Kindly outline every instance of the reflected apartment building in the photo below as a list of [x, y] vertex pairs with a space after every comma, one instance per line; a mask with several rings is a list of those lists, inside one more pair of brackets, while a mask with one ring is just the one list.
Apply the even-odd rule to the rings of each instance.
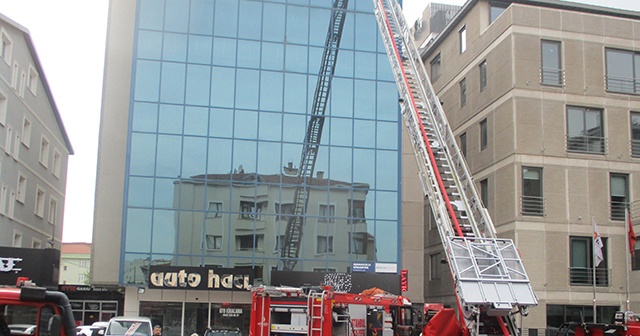
[[[397, 89], [379, 33], [371, 0], [349, 0], [327, 100], [323, 127], [314, 162], [313, 174], [300, 183], [296, 171], [304, 163], [305, 139], [314, 108], [319, 104], [316, 94], [325, 47], [335, 36], [328, 37], [335, 12], [332, 0], [189, 0], [110, 0], [96, 192], [91, 284], [125, 288], [124, 314], [151, 316], [169, 336], [202, 332], [207, 325], [248, 327], [250, 292], [241, 289], [168, 287], [175, 282], [163, 280], [181, 271], [240, 274], [256, 285], [270, 283], [271, 272], [284, 270], [281, 248], [296, 189], [309, 190], [302, 237], [292, 270], [306, 274], [349, 272], [357, 261], [389, 266], [384, 272], [398, 275], [402, 268], [411, 269], [414, 284], [406, 294], [422, 301], [423, 196], [417, 177], [413, 154], [403, 146]], [[382, 274], [370, 273], [372, 287]]]

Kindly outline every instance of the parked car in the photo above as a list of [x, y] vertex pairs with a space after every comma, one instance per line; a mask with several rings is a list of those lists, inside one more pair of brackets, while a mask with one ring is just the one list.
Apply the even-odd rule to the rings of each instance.
[[85, 326], [80, 326], [76, 327], [76, 330], [77, 336], [100, 336], [104, 335], [105, 330], [107, 326], [101, 327], [102, 326], [88, 325], [83, 325]]
[[13, 335], [35, 335], [36, 327], [36, 325], [26, 324], [10, 324], [8, 326], [11, 331], [12, 336]]
[[242, 333], [239, 328], [223, 327], [214, 327], [212, 328], [207, 328], [203, 336], [243, 336]]
[[152, 323], [150, 319], [145, 317], [115, 317], [110, 319], [104, 335], [109, 336], [122, 336], [126, 334], [128, 336], [152, 336]]

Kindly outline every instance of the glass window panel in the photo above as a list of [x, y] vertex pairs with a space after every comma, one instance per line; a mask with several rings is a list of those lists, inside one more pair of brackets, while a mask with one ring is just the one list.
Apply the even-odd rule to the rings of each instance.
[[212, 108], [210, 117], [210, 136], [223, 137], [232, 137], [233, 128], [229, 126], [233, 124], [233, 110], [225, 109]]
[[135, 132], [131, 134], [131, 145], [130, 152], [131, 150], [129, 165], [129, 173], [132, 175], [141, 175], [152, 176], [154, 173], [154, 160], [156, 148], [156, 134], [143, 134]]
[[146, 284], [146, 278], [145, 274], [142, 269], [144, 267], [149, 266], [148, 254], [140, 254], [128, 253], [125, 254], [124, 269], [122, 276], [123, 281], [127, 284], [139, 284], [143, 285]]
[[[304, 7], [294, 6], [287, 6], [286, 33], [287, 43], [301, 44], [308, 45], [309, 23], [309, 9]], [[326, 37], [326, 30], [324, 30], [325, 39]]]
[[523, 196], [542, 197], [541, 169], [542, 168], [538, 168], [525, 167], [523, 170]]
[[378, 80], [387, 81], [394, 81], [393, 73], [390, 66], [387, 55], [380, 52], [377, 56], [378, 60], [377, 61], [377, 78]]
[[155, 180], [154, 199], [154, 208], [172, 208], [177, 207], [178, 199], [174, 200], [174, 193], [175, 189], [178, 189], [180, 185], [176, 183], [176, 178], [166, 179], [161, 179], [159, 178]]
[[351, 146], [352, 144], [352, 133], [353, 135], [352, 122], [354, 122], [350, 119], [336, 118], [332, 118], [328, 120], [330, 125], [330, 142], [332, 145]]
[[626, 177], [624, 176], [617, 175], [617, 176], [612, 174], [611, 177], [611, 196], [614, 197], [621, 197], [626, 198], [627, 194], [627, 190], [626, 192], [627, 186]]
[[152, 247], [152, 253], [162, 253], [171, 254], [176, 252], [175, 242], [177, 241], [176, 232], [176, 228], [175, 217], [176, 219], [175, 211], [165, 210], [154, 210], [153, 215]]
[[383, 122], [377, 122], [377, 139], [376, 144], [378, 148], [388, 149], [395, 150], [399, 148], [398, 144], [399, 132], [397, 123]]
[[[344, 19], [344, 25], [343, 30], [340, 47], [342, 49], [346, 49], [353, 50], [354, 48], [355, 30], [354, 25], [355, 27], [355, 19], [353, 15], [347, 14]], [[331, 19], [327, 16], [327, 23]], [[326, 29], [325, 31], [324, 31], [326, 36]], [[324, 45], [324, 41], [323, 43], [320, 45]]]
[[196, 137], [184, 137], [183, 143], [182, 172], [183, 177], [189, 177], [206, 173], [206, 157], [202, 154], [206, 152], [207, 141], [206, 138]]
[[496, 5], [492, 4], [490, 8], [490, 23], [491, 23], [496, 20], [499, 15], [503, 13], [506, 8], [505, 5]]
[[284, 114], [283, 117], [283, 140], [289, 142], [294, 142], [301, 143], [304, 141], [307, 124], [306, 119], [304, 115]]
[[355, 52], [355, 78], [376, 79], [376, 65], [377, 55], [373, 53]]
[[585, 121], [587, 134], [590, 136], [603, 136], [603, 131], [601, 125], [601, 112], [587, 109], [585, 115]]
[[236, 108], [253, 109], [258, 109], [259, 85], [260, 85], [259, 72], [258, 70], [237, 69], [236, 90], [236, 99], [235, 106]]
[[189, 21], [189, 7], [185, 5], [184, 0], [166, 0], [166, 7], [165, 24], [164, 28], [166, 31], [183, 32], [187, 32]]
[[160, 102], [177, 103], [184, 103], [185, 79], [186, 69], [185, 64], [177, 64], [164, 62], [162, 68], [162, 76], [160, 92]]
[[259, 116], [259, 140], [270, 140], [277, 141], [281, 140], [282, 132], [282, 114], [278, 113], [269, 113], [261, 112]]
[[285, 73], [285, 93], [284, 110], [288, 112], [299, 113], [306, 113], [307, 109], [307, 76], [298, 74], [289, 73]]
[[238, 67], [256, 68], [260, 67], [260, 41], [253, 41], [239, 40], [238, 43], [237, 63]]
[[372, 189], [376, 187], [375, 180], [375, 169], [371, 168], [375, 166], [375, 151], [367, 149], [357, 149], [357, 148], [353, 150], [354, 154], [353, 161], [353, 183], [368, 183]]
[[160, 81], [160, 62], [150, 61], [138, 60], [136, 64], [135, 75], [135, 92], [134, 97], [135, 100], [150, 101], [158, 101]]
[[359, 147], [364, 147], [371, 148], [375, 146], [376, 140], [375, 122], [368, 120], [354, 120], [354, 146]]
[[552, 69], [560, 69], [560, 43], [555, 41], [542, 41], [542, 64], [543, 68]]
[[588, 256], [589, 256], [587, 243], [587, 239], [581, 238], [571, 238], [571, 267], [578, 268], [584, 268], [589, 267], [588, 262]]
[[258, 113], [255, 111], [251, 111], [237, 110], [235, 113], [234, 129], [235, 129], [234, 137], [237, 138], [252, 139], [256, 139], [258, 134], [257, 126], [258, 122]]
[[262, 40], [278, 42], [282, 42], [285, 35], [285, 7], [284, 5], [269, 3], [264, 3], [262, 27]]
[[208, 131], [208, 113], [209, 109], [204, 107], [193, 107], [187, 106], [185, 109], [185, 118], [184, 135], [197, 135], [206, 136]]
[[[631, 115], [631, 135], [633, 140], [640, 140], [640, 113], [636, 112], [632, 112]], [[640, 150], [640, 146], [638, 149]]]
[[278, 72], [272, 72], [264, 71], [261, 72], [260, 99], [260, 110], [265, 111], [282, 111], [283, 107], [283, 74]]
[[186, 94], [185, 101], [187, 104], [208, 106], [210, 89], [209, 85], [211, 81], [211, 67], [207, 66], [189, 64], [187, 67], [187, 75]]
[[179, 34], [165, 33], [164, 37], [163, 48], [163, 60], [180, 62], [184, 62], [186, 60], [187, 48], [187, 35]]
[[258, 145], [258, 168], [257, 172], [260, 174], [276, 174], [280, 173], [281, 169], [281, 159], [280, 155], [281, 149], [281, 143], [264, 142], [260, 142]]
[[160, 133], [181, 134], [183, 127], [183, 115], [184, 115], [182, 106], [168, 105], [161, 104], [159, 110], [159, 121], [158, 130]]
[[181, 150], [182, 146], [182, 137], [169, 135], [158, 135], [158, 148], [163, 149], [156, 154], [156, 176], [171, 177], [177, 177], [181, 175], [180, 168], [180, 159], [182, 156]]
[[568, 107], [568, 135], [570, 136], [585, 135], [584, 131], [583, 110], [578, 108]]
[[194, 35], [189, 35], [188, 52], [188, 62], [190, 63], [211, 64], [212, 52], [212, 46], [213, 42], [211, 37]]
[[[341, 49], [338, 53], [337, 57], [337, 61], [336, 65], [335, 74], [336, 77], [354, 77], [354, 54], [356, 54], [352, 51], [346, 50]], [[385, 55], [385, 59], [388, 65], [389, 62]]]
[[[377, 180], [376, 187], [377, 189], [396, 190], [398, 189], [398, 162], [399, 160], [397, 151], [377, 151], [376, 163]], [[387, 218], [392, 218], [390, 217], [384, 217]]]
[[162, 46], [162, 33], [152, 31], [138, 30], [138, 44], [136, 52], [138, 58], [159, 60], [161, 58]]
[[287, 45], [285, 52], [285, 70], [292, 72], [307, 73], [308, 48], [305, 46]]
[[352, 117], [353, 115], [353, 80], [333, 77], [330, 95], [331, 116]]
[[[397, 222], [391, 221], [381, 221], [377, 220], [375, 224], [376, 261], [382, 262], [398, 263], [398, 226]], [[397, 199], [392, 202], [397, 203]]]
[[608, 77], [618, 77], [618, 79], [630, 79], [633, 73], [633, 53], [628, 51], [616, 50], [610, 49], [606, 49], [606, 68]]
[[237, 41], [235, 40], [224, 38], [214, 38], [213, 45], [213, 55], [212, 64], [214, 65], [235, 66], [236, 62], [236, 47]]
[[355, 22], [356, 26], [355, 33], [355, 49], [363, 51], [368, 51], [375, 52], [378, 32], [378, 27], [377, 23], [373, 14], [356, 13]]
[[375, 97], [372, 97], [372, 93], [376, 92], [375, 85], [375, 81], [355, 80], [354, 116], [358, 118], [375, 119]]
[[155, 0], [143, 0], [140, 2], [139, 21], [139, 27], [142, 29], [147, 29], [162, 30], [164, 23], [164, 1], [162, 0], [159, 1]]
[[238, 9], [238, 2], [234, 1], [216, 1], [215, 8], [214, 31], [214, 35], [218, 36], [233, 37], [237, 37]]
[[231, 68], [213, 67], [211, 91], [211, 106], [229, 107], [233, 107], [235, 82], [235, 69]]
[[240, 0], [239, 24], [238, 35], [241, 38], [253, 39], [258, 40], [261, 36], [261, 28], [262, 24], [261, 19], [262, 15], [262, 3], [254, 1], [250, 1]]
[[330, 147], [330, 160], [329, 171], [324, 173], [329, 173], [329, 179], [343, 181], [347, 183], [351, 183], [352, 177], [352, 148], [334, 147]]
[[234, 140], [233, 145], [233, 167], [238, 169], [241, 165], [244, 169], [245, 173], [256, 173], [256, 167], [257, 145], [255, 141]]
[[225, 174], [230, 172], [231, 168], [231, 153], [232, 145], [231, 140], [225, 139], [209, 139], [207, 173], [210, 174]]
[[284, 45], [276, 43], [262, 43], [262, 53], [261, 62], [262, 60], [261, 68], [267, 70], [275, 70], [280, 71], [283, 69], [284, 57]]
[[399, 112], [398, 95], [397, 88], [395, 83], [387, 82], [377, 82], [377, 94], [376, 98], [377, 106], [377, 118], [380, 120], [394, 121], [398, 121], [400, 113]]
[[282, 158], [283, 162], [287, 162], [286, 166], [291, 161], [293, 168], [299, 168], [300, 159], [303, 148], [301, 144], [283, 144], [282, 152], [283, 150]]
[[191, 0], [190, 22], [189, 26], [189, 30], [191, 33], [209, 35], [212, 33], [213, 28], [214, 6], [214, 2], [209, 0]]
[[133, 107], [132, 130], [135, 131], [151, 132], [155, 132], [157, 127], [158, 109], [158, 104], [142, 103], [136, 102]]
[[397, 214], [398, 196], [398, 192], [390, 192], [376, 191], [375, 204], [376, 204], [375, 215], [376, 219], [386, 219], [393, 220], [397, 219], [398, 213]]
[[310, 45], [319, 46], [324, 46], [326, 40], [326, 36], [328, 29], [330, 18], [330, 11], [325, 9], [315, 8], [310, 8], [309, 26], [314, 27], [311, 31], [309, 43]]
[[152, 194], [154, 184], [153, 178], [139, 177], [130, 176], [128, 182], [127, 203], [129, 207], [152, 207], [152, 202], [153, 198], [149, 196]]
[[140, 209], [128, 209], [127, 214], [125, 234], [125, 252], [134, 252], [149, 253], [151, 249], [151, 236], [152, 214], [152, 210]]

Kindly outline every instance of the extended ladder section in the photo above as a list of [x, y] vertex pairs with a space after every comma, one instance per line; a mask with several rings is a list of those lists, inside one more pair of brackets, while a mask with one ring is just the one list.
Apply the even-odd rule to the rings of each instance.
[[497, 316], [501, 334], [518, 334], [517, 329], [510, 315], [513, 310], [526, 311], [527, 307], [537, 305], [537, 299], [512, 240], [498, 238], [491, 219], [479, 198], [470, 173], [450, 127], [440, 101], [434, 91], [400, 7], [395, 0], [373, 0], [376, 17], [396, 81], [400, 96], [401, 112], [413, 146], [424, 191], [429, 200], [444, 247], [445, 252], [455, 283], [457, 297], [465, 313], [466, 326], [473, 335], [479, 333], [480, 313]]
[[311, 114], [307, 128], [297, 176], [296, 188], [294, 195], [292, 214], [288, 219], [281, 251], [281, 258], [283, 262], [283, 270], [293, 270], [297, 262], [304, 229], [304, 217], [308, 203], [310, 188], [306, 185], [312, 180], [325, 118], [325, 112], [329, 96], [332, 81], [337, 61], [338, 51], [342, 35], [348, 0], [334, 0], [330, 23], [325, 44], [321, 66], [315, 91]]

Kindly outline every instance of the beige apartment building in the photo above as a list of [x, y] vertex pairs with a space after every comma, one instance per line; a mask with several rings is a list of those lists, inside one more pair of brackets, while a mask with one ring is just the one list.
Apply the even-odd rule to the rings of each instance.
[[[525, 330], [557, 327], [563, 320], [593, 320], [593, 303], [595, 298], [598, 322], [609, 322], [616, 310], [626, 310], [628, 292], [630, 310], [640, 311], [640, 258], [636, 243], [636, 259], [631, 258], [626, 245], [625, 211], [628, 207], [637, 233], [640, 226], [638, 199], [640, 187], [640, 13], [553, 0], [537, 1], [503, 1], [469, 0], [447, 27], [423, 52], [423, 60], [478, 187], [482, 198], [494, 221], [499, 236], [515, 240], [540, 303], [522, 323]], [[425, 253], [425, 301], [441, 302], [453, 293], [446, 267], [439, 264], [442, 254], [437, 230], [429, 230]], [[596, 266], [594, 295], [593, 222], [603, 239], [603, 261]], [[633, 270], [627, 272], [626, 264], [631, 262]]]

